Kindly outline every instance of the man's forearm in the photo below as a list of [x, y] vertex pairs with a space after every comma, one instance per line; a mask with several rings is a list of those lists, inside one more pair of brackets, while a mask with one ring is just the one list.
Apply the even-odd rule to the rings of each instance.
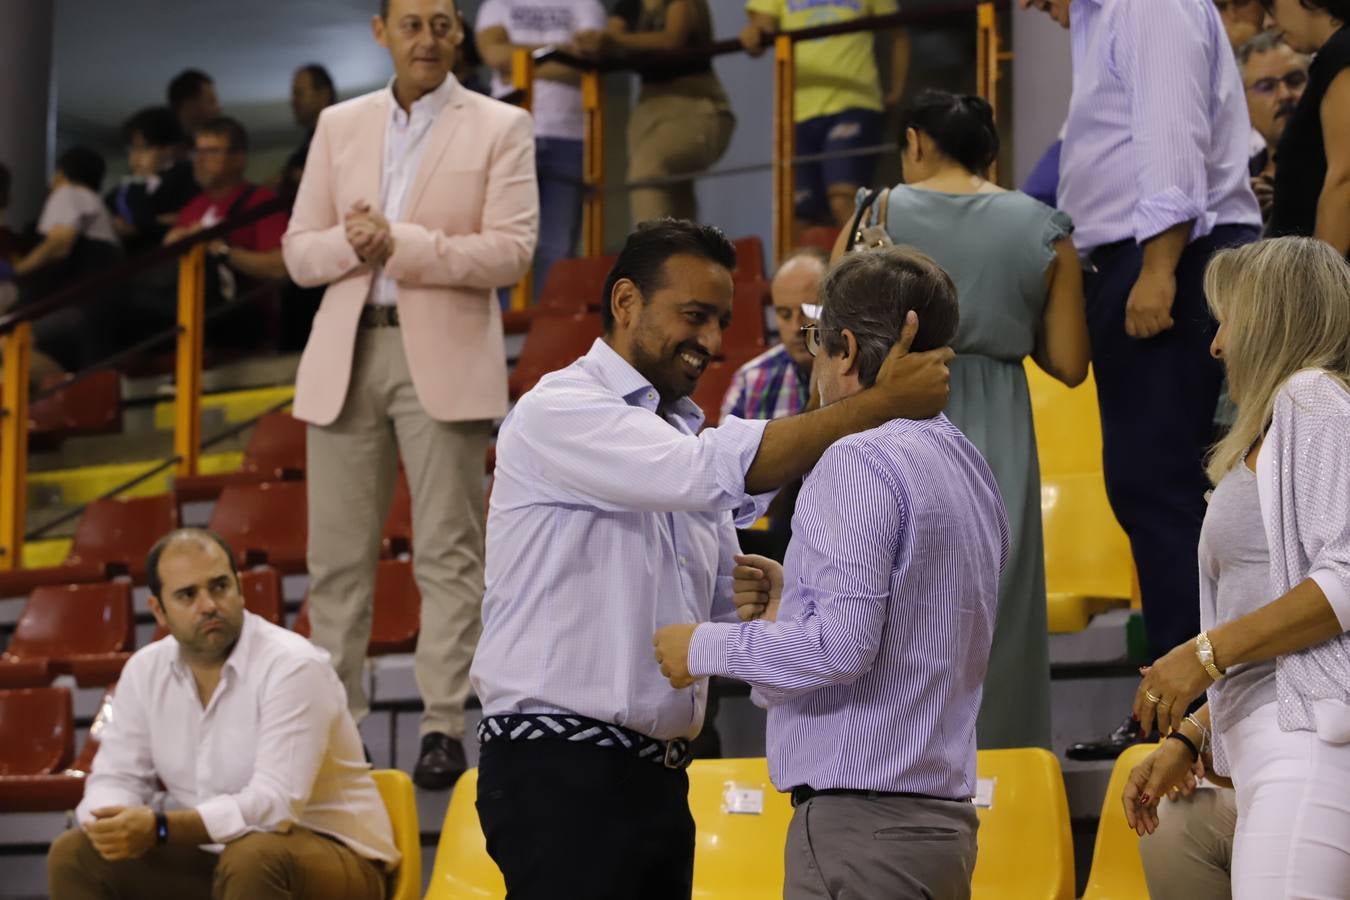
[[194, 809], [168, 811], [166, 815], [168, 823], [168, 840], [169, 844], [190, 845], [212, 844], [214, 841], [207, 831], [199, 813]]
[[887, 405], [875, 389], [869, 388], [849, 398], [801, 415], [771, 421], [766, 427], [757, 453], [746, 475], [746, 492], [753, 495], [768, 492], [795, 478], [804, 475], [830, 446], [844, 436], [881, 425], [895, 416], [895, 411]]
[[1143, 258], [1142, 268], [1145, 272], [1174, 274], [1187, 245], [1194, 225], [1194, 220], [1189, 220], [1173, 226], [1147, 240], [1142, 244]]

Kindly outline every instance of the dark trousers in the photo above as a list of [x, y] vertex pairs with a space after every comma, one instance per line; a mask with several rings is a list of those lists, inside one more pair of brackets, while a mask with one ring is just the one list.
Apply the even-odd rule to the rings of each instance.
[[481, 745], [477, 806], [489, 853], [504, 875], [509, 900], [584, 898], [591, 900], [689, 900], [692, 890], [695, 826], [688, 807], [688, 774], [640, 759], [625, 751], [563, 741], [542, 739], [522, 742], [494, 741]]
[[1208, 350], [1217, 327], [1207, 307], [1202, 284], [1204, 269], [1215, 250], [1256, 240], [1260, 230], [1250, 226], [1221, 226], [1188, 246], [1177, 268], [1172, 328], [1145, 341], [1125, 334], [1125, 305], [1141, 268], [1142, 250], [1132, 242], [1097, 250], [1091, 258], [1098, 271], [1089, 274], [1087, 311], [1103, 433], [1105, 482], [1111, 507], [1131, 542], [1141, 590], [1145, 630], [1155, 659], [1199, 632], [1197, 547], [1209, 486], [1203, 467], [1204, 456], [1215, 437], [1213, 421], [1223, 372]]

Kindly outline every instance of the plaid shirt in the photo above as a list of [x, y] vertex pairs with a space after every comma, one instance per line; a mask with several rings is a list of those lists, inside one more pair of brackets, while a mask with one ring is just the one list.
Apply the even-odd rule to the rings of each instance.
[[756, 420], [770, 420], [797, 414], [803, 410], [808, 399], [809, 383], [801, 378], [784, 345], [779, 344], [746, 363], [736, 372], [725, 396], [721, 410], [722, 421], [728, 416]]

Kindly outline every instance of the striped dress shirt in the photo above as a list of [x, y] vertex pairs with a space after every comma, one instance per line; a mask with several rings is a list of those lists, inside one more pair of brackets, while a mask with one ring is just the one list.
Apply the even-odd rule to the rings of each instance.
[[731, 602], [733, 556], [739, 552], [734, 522], [748, 525], [760, 516], [772, 495], [746, 496], [744, 481], [767, 424], [732, 418], [699, 433], [704, 414], [686, 397], [661, 416], [655, 388], [602, 340], [597, 340], [588, 354], [564, 369], [546, 376], [514, 406], [498, 434], [495, 478], [487, 521], [483, 627], [470, 676], [485, 715], [569, 712], [620, 725], [661, 740], [695, 736], [702, 727], [707, 683], [676, 691], [662, 675], [652, 655], [652, 634], [666, 624], [736, 618]]
[[877, 429], [845, 438], [831, 447], [805, 481], [794, 518], [778, 621], [700, 625], [688, 653], [691, 674], [735, 677], [751, 684], [758, 701], [768, 706], [768, 763], [775, 786], [909, 792], [956, 799], [974, 796], [976, 784], [976, 722], [996, 614], [999, 575], [1009, 549], [1008, 522], [994, 478], [980, 452], [943, 416], [924, 421], [895, 420]]
[[1208, 235], [1218, 225], [1261, 225], [1260, 210], [1250, 186], [1248, 172], [1250, 124], [1241, 77], [1213, 0], [1072, 0], [1071, 39], [1074, 81], [1061, 156], [1058, 204], [1075, 221], [1075, 244], [1081, 252], [1130, 238], [1140, 243], [1182, 222], [1195, 220], [1191, 240]]

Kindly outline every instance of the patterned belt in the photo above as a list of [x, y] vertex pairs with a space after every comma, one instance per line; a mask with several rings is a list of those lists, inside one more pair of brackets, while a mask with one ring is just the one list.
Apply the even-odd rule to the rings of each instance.
[[359, 323], [360, 328], [399, 327], [400, 321], [397, 307], [393, 305], [366, 304], [362, 308]]
[[624, 727], [573, 714], [512, 714], [486, 717], [478, 724], [477, 735], [480, 743], [485, 744], [495, 741], [527, 741], [548, 739], [590, 744], [607, 748], [625, 750], [644, 760], [672, 769], [684, 769], [690, 764], [692, 757], [688, 740], [681, 738], [665, 741], [656, 739]]

